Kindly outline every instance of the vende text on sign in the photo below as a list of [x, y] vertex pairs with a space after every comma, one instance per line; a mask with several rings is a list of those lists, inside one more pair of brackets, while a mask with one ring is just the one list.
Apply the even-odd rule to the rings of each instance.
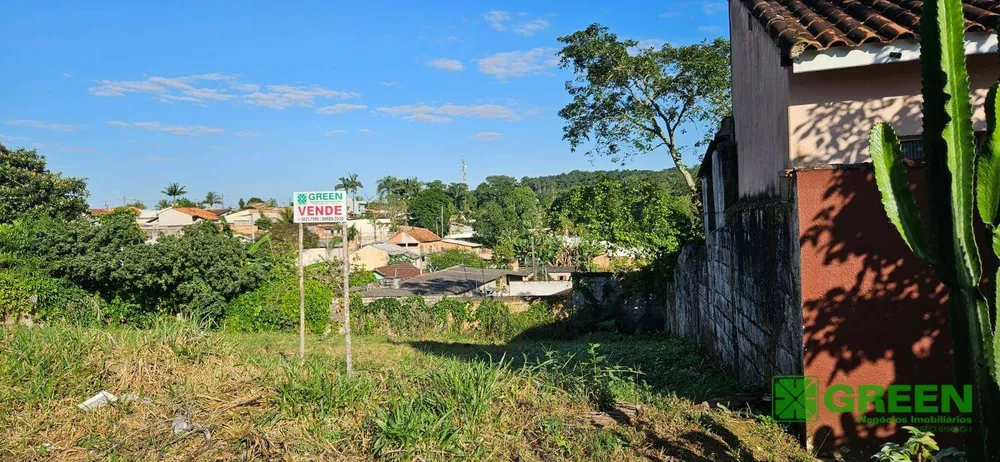
[[346, 193], [342, 191], [315, 191], [311, 192], [294, 192], [293, 197], [294, 223], [335, 223], [347, 221], [346, 206]]

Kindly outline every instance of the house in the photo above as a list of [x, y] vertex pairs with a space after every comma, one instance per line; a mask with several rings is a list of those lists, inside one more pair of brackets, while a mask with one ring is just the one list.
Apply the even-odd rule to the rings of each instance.
[[383, 267], [392, 263], [413, 262], [419, 260], [420, 256], [416, 250], [403, 247], [395, 244], [382, 243], [364, 246], [351, 254], [351, 264], [356, 267], [363, 269], [372, 270], [376, 268]]
[[522, 272], [499, 269], [491, 269], [457, 266], [440, 271], [424, 274], [404, 280], [393, 286], [366, 289], [362, 296], [367, 299], [418, 296], [429, 297], [460, 296], [500, 296], [509, 294], [509, 283], [526, 280], [529, 275]]
[[548, 266], [543, 269], [549, 280], [556, 281], [572, 281], [572, 274], [577, 270], [571, 266]]
[[[148, 233], [149, 241], [154, 242], [161, 236], [168, 235], [176, 235], [181, 233], [184, 227], [207, 221], [216, 222], [221, 218], [215, 214], [200, 208], [168, 208], [156, 211], [155, 217], [146, 221], [140, 221], [140, 227]], [[138, 220], [145, 220], [144, 215], [141, 211]]]
[[422, 256], [431, 253], [441, 250], [440, 237], [433, 232], [425, 228], [413, 227], [400, 227], [396, 234], [387, 241], [403, 247], [417, 250]]
[[421, 269], [410, 263], [396, 263], [376, 268], [373, 270], [379, 278], [384, 278], [404, 280], [410, 279], [419, 276], [423, 273]]
[[[890, 121], [901, 138], [919, 203], [924, 199], [921, 135], [919, 2], [789, 2], [781, 0], [733, 0], [729, 2], [732, 67], [733, 119], [727, 119], [707, 150], [700, 172], [706, 240], [703, 247], [689, 247], [680, 254], [674, 278], [676, 300], [672, 328], [707, 345], [720, 361], [747, 383], [770, 384], [773, 376], [815, 376], [820, 397], [829, 386], [952, 383], [951, 340], [946, 307], [947, 292], [927, 266], [913, 256], [886, 218], [870, 165], [867, 137], [874, 122]], [[983, 97], [998, 75], [996, 35], [991, 32], [1000, 20], [1000, 0], [964, 0], [966, 49], [973, 98], [975, 131], [984, 130]], [[886, 439], [906, 439], [895, 424], [867, 425], [859, 412], [840, 412], [820, 405], [815, 419], [800, 426], [803, 438], [819, 454], [841, 450], [870, 455]]]
[[234, 211], [223, 215], [223, 217], [234, 232], [250, 237], [258, 237], [265, 233], [256, 224], [258, 220], [265, 217], [273, 221], [277, 221], [282, 213], [283, 208], [277, 207], [270, 207], [263, 203], [253, 203], [246, 208], [238, 211]]
[[481, 244], [472, 242], [466, 240], [449, 238], [443, 238], [438, 243], [438, 251], [453, 249], [456, 249], [469, 252], [474, 253], [482, 259], [485, 260], [490, 260], [493, 256], [493, 251]]

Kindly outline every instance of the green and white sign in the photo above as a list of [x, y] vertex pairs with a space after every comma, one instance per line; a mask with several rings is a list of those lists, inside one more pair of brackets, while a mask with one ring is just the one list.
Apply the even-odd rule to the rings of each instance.
[[313, 191], [311, 192], [294, 192], [293, 197], [294, 223], [341, 223], [347, 221], [346, 193], [342, 191]]

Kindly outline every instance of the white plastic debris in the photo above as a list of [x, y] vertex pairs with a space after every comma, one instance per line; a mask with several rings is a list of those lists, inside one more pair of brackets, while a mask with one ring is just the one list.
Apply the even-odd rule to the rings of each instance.
[[86, 412], [105, 406], [118, 400], [116, 396], [104, 390], [102, 390], [90, 398], [79, 404], [77, 407]]
[[171, 421], [172, 432], [174, 436], [177, 436], [188, 433], [194, 429], [192, 422], [187, 417], [181, 416], [177, 416]]

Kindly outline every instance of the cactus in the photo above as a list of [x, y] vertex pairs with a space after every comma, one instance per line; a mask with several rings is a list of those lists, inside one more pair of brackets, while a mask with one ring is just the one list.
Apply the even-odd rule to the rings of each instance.
[[[990, 91], [987, 99], [988, 139], [984, 152], [977, 156], [975, 148], [969, 85], [964, 50], [963, 9], [962, 0], [930, 0], [923, 2], [921, 21], [921, 62], [923, 78], [923, 148], [927, 159], [929, 230], [927, 235], [908, 181], [898, 138], [889, 124], [877, 124], [870, 133], [870, 149], [876, 180], [887, 215], [913, 253], [931, 265], [938, 277], [950, 290], [949, 309], [953, 340], [956, 383], [973, 386], [974, 400], [973, 431], [965, 436], [969, 460], [1000, 460], [1000, 373], [997, 363], [1000, 352], [1000, 322], [991, 328], [990, 304], [980, 290], [982, 272], [974, 225], [976, 212], [989, 231], [994, 252], [1000, 260], [1000, 134], [997, 130], [997, 85]], [[1000, 292], [995, 289], [992, 310], [1000, 306]]]

